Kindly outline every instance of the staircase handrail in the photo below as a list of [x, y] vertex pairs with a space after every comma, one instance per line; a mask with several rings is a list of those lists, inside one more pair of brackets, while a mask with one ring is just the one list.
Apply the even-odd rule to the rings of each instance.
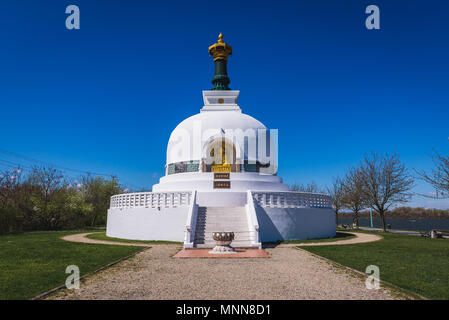
[[259, 244], [259, 226], [257, 216], [255, 210], [255, 206], [253, 198], [252, 193], [249, 189], [247, 192], [247, 209], [249, 214], [248, 217], [250, 225], [251, 231], [255, 233], [255, 237], [254, 241]]
[[196, 218], [198, 209], [198, 205], [196, 203], [196, 197], [197, 193], [195, 189], [192, 193], [191, 201], [189, 207], [187, 218], [186, 228], [185, 232], [186, 232], [184, 244], [193, 244], [194, 236], [195, 232]]

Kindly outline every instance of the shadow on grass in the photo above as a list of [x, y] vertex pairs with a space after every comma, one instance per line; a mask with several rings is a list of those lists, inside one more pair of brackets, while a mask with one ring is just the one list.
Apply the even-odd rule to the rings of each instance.
[[263, 248], [274, 248], [282, 244], [291, 244], [308, 243], [327, 242], [331, 242], [349, 239], [357, 237], [354, 235], [349, 233], [338, 231], [337, 231], [335, 237], [325, 238], [306, 239], [302, 240], [299, 239], [297, 240], [278, 241], [274, 242], [263, 242]]

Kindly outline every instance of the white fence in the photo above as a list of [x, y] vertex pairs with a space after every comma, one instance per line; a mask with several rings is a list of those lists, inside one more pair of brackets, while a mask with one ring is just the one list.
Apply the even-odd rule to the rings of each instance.
[[255, 244], [259, 245], [259, 249], [261, 249], [261, 244], [259, 238], [259, 227], [257, 215], [255, 210], [254, 201], [251, 191], [247, 191], [247, 203], [245, 207], [247, 216], [248, 224], [250, 229], [250, 233], [254, 233], [254, 238], [252, 239], [252, 243]]
[[198, 213], [198, 206], [196, 203], [196, 197], [197, 191], [193, 191], [192, 200], [191, 198], [191, 203], [189, 206], [189, 210], [187, 218], [186, 228], [185, 230], [184, 247], [185, 249], [189, 248], [193, 248], [196, 226], [197, 217]]
[[310, 193], [296, 192], [276, 192], [252, 191], [254, 202], [258, 204], [263, 207], [286, 208], [310, 207], [315, 208], [331, 208], [331, 199], [329, 195], [321, 194]]
[[176, 207], [189, 206], [191, 202], [192, 192], [187, 191], [185, 192], [148, 192], [132, 193], [115, 195], [111, 197], [110, 208], [123, 208], [142, 207], [151, 208]]

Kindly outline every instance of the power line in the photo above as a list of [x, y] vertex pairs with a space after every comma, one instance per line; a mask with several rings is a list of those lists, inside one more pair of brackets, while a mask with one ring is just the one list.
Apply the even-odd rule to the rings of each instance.
[[33, 158], [13, 152], [4, 149], [0, 149], [0, 152], [8, 155], [23, 159], [30, 162], [38, 163], [57, 168], [62, 170], [69, 171], [86, 174], [90, 175], [105, 176], [110, 176], [110, 174], [99, 173], [86, 171], [75, 169], [70, 168], [53, 164], [48, 162]]
[[[100, 176], [106, 176], [108, 177], [113, 175], [109, 174], [98, 173], [80, 170], [57, 165], [44, 161], [13, 152], [0, 148], [0, 153], [6, 154], [11, 156], [25, 160], [33, 164], [38, 163], [56, 168], [65, 171], [70, 171], [84, 174]], [[21, 168], [29, 170], [33, 170], [33, 166], [25, 165], [21, 163], [3, 159], [0, 159], [0, 164], [8, 167], [18, 169], [16, 168]], [[141, 189], [147, 189], [142, 186], [137, 186], [133, 184], [127, 182], [123, 180], [117, 177], [124, 182], [126, 186], [136, 190]]]
[[16, 168], [20, 167], [21, 168], [31, 169], [31, 167], [18, 163], [9, 161], [9, 160], [0, 159], [0, 164], [4, 165], [5, 166]]

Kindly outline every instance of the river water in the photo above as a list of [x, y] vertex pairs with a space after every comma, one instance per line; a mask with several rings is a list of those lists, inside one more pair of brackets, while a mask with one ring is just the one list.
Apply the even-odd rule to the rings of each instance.
[[[428, 218], [424, 219], [393, 218], [389, 217], [386, 220], [386, 224], [390, 224], [392, 229], [410, 230], [417, 231], [430, 231], [433, 229], [442, 229], [449, 230], [449, 219]], [[370, 227], [370, 218], [359, 218], [359, 226], [364, 227]], [[339, 224], [352, 224], [352, 217], [339, 217]], [[373, 226], [378, 228], [382, 226], [381, 221], [379, 217], [373, 217]]]

